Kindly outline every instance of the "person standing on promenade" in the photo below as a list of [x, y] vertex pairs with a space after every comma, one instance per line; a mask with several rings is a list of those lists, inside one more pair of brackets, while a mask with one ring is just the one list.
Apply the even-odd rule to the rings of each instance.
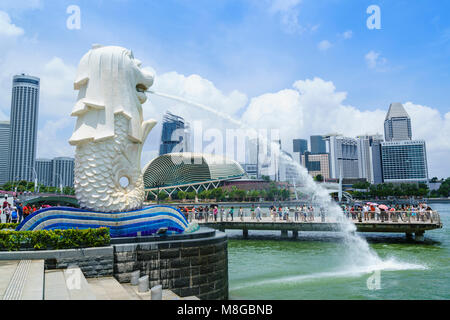
[[287, 207], [284, 208], [283, 216], [283, 220], [285, 220], [287, 222], [289, 219], [289, 208]]
[[255, 207], [253, 203], [250, 210], [251, 212], [251, 220], [254, 220], [255, 218]]
[[239, 216], [241, 221], [244, 221], [244, 214], [243, 209], [241, 206], [239, 209]]
[[363, 211], [363, 213], [364, 221], [368, 221], [368, 205], [366, 204], [364, 204], [362, 209]]
[[8, 203], [7, 198], [6, 195], [2, 206], [3, 210], [7, 207], [8, 207], [9, 201]]
[[270, 212], [272, 219], [272, 221], [275, 222], [276, 220], [276, 210], [275, 206], [273, 206], [270, 208]]
[[11, 223], [11, 205], [8, 203], [6, 207], [4, 208], [3, 212], [5, 215], [6, 219], [6, 223]]
[[18, 217], [17, 209], [14, 207], [12, 208], [11, 217], [11, 223], [17, 223]]
[[23, 216], [23, 208], [21, 203], [19, 201], [16, 207], [18, 215], [18, 220], [19, 218], [18, 222], [20, 223], [22, 222], [24, 217]]
[[229, 215], [231, 216], [231, 221], [235, 220], [234, 219], [234, 207], [231, 207], [229, 211]]
[[209, 207], [207, 206], [206, 205], [204, 209], [205, 217], [205, 222], [208, 222], [209, 218]]
[[311, 204], [310, 209], [310, 221], [313, 222], [314, 222], [315, 218], [314, 213], [314, 208]]
[[217, 222], [217, 220], [218, 210], [217, 205], [213, 207], [213, 211], [214, 221]]
[[[224, 215], [225, 211], [225, 210], [222, 206], [220, 209], [220, 220], [222, 223]], [[228, 221], [228, 219], [226, 216], [226, 221]]]
[[321, 222], [325, 222], [325, 210], [321, 205], [320, 210]]
[[256, 209], [256, 217], [257, 221], [261, 221], [262, 220], [261, 213], [261, 209], [259, 205], [258, 206]]
[[375, 218], [378, 222], [380, 219], [380, 214], [381, 212], [378, 206], [375, 206]]
[[299, 216], [299, 213], [300, 209], [298, 205], [297, 205], [295, 209], [294, 216], [294, 221], [298, 221], [299, 219], [298, 220]]

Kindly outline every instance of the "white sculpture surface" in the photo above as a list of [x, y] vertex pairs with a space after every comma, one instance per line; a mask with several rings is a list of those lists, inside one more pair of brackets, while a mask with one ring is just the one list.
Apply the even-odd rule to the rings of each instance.
[[[75, 159], [75, 172], [74, 184], [76, 196], [81, 207], [90, 210], [105, 212], [113, 212], [128, 211], [141, 208], [144, 200], [144, 188], [140, 162], [142, 147], [148, 134], [156, 124], [156, 120], [143, 121], [142, 105], [147, 99], [145, 92], [153, 83], [154, 75], [141, 69], [141, 63], [133, 57], [132, 52], [124, 48], [113, 46], [100, 46], [96, 45], [81, 59], [77, 72], [74, 88], [79, 91], [77, 101], [70, 115], [77, 117], [75, 129], [69, 141], [70, 144], [76, 146]], [[128, 179], [128, 186], [123, 185], [124, 178]]]

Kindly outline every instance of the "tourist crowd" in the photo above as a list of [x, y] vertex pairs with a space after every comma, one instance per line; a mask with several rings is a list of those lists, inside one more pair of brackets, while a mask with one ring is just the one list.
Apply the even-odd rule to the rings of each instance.
[[[268, 212], [257, 205], [252, 204], [250, 208], [238, 207], [225, 207], [214, 204], [214, 205], [183, 207], [179, 208], [185, 215], [189, 222], [196, 220], [200, 222], [221, 221], [244, 221], [244, 217], [249, 217], [251, 221], [262, 221], [262, 216], [269, 216], [271, 221], [300, 222], [326, 222], [330, 219], [327, 211], [323, 206], [303, 205], [299, 205], [294, 207], [273, 205], [269, 207]], [[342, 206], [344, 216], [355, 221], [400, 222], [428, 221], [433, 219], [432, 210], [429, 206], [424, 203], [420, 203], [417, 205], [396, 205], [391, 207], [381, 204], [369, 203], [351, 206], [347, 205]]]
[[433, 216], [432, 208], [425, 203], [419, 203], [415, 205], [406, 204], [400, 205], [399, 204], [389, 207], [383, 204], [378, 204], [370, 202], [362, 205], [347, 206], [343, 206], [344, 215], [351, 220], [366, 221], [373, 220], [383, 222], [388, 221], [397, 222], [401, 221], [405, 222], [424, 221], [432, 220]]
[[42, 207], [33, 205], [25, 205], [21, 202], [15, 197], [13, 198], [12, 203], [9, 202], [7, 197], [5, 197], [3, 202], [0, 208], [0, 222], [11, 223], [21, 223], [25, 219], [31, 214], [35, 212], [44, 207], [50, 207], [47, 205], [43, 205]]

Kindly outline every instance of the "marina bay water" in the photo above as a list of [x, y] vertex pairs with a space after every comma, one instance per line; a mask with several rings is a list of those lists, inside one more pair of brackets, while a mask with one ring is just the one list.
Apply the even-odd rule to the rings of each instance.
[[[365, 263], [360, 265], [351, 263], [342, 257], [344, 251], [341, 235], [334, 233], [300, 233], [298, 240], [281, 240], [278, 232], [250, 231], [250, 239], [242, 239], [242, 233], [237, 231], [227, 231], [229, 238], [229, 289], [230, 299], [450, 299], [450, 203], [436, 203], [431, 206], [440, 213], [444, 228], [426, 232], [424, 244], [406, 240], [404, 234], [363, 234], [370, 247], [380, 258], [379, 262], [367, 269]], [[377, 274], [375, 270], [379, 270], [379, 289], [374, 288], [373, 284]]]

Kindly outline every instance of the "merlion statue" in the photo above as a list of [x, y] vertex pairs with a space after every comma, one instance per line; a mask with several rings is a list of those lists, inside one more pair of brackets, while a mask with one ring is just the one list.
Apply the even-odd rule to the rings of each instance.
[[129, 211], [141, 208], [144, 200], [144, 188], [140, 162], [142, 148], [147, 136], [156, 123], [155, 119], [143, 121], [142, 105], [147, 99], [145, 92], [153, 84], [154, 74], [141, 69], [141, 62], [135, 58], [130, 50], [115, 46], [104, 46], [94, 45], [90, 51], [84, 55], [78, 67], [74, 88], [79, 91], [77, 101], [70, 115], [77, 117], [75, 129], [69, 141], [70, 144], [76, 146], [75, 157], [74, 184], [76, 196], [81, 208], [103, 212], [118, 212]]

